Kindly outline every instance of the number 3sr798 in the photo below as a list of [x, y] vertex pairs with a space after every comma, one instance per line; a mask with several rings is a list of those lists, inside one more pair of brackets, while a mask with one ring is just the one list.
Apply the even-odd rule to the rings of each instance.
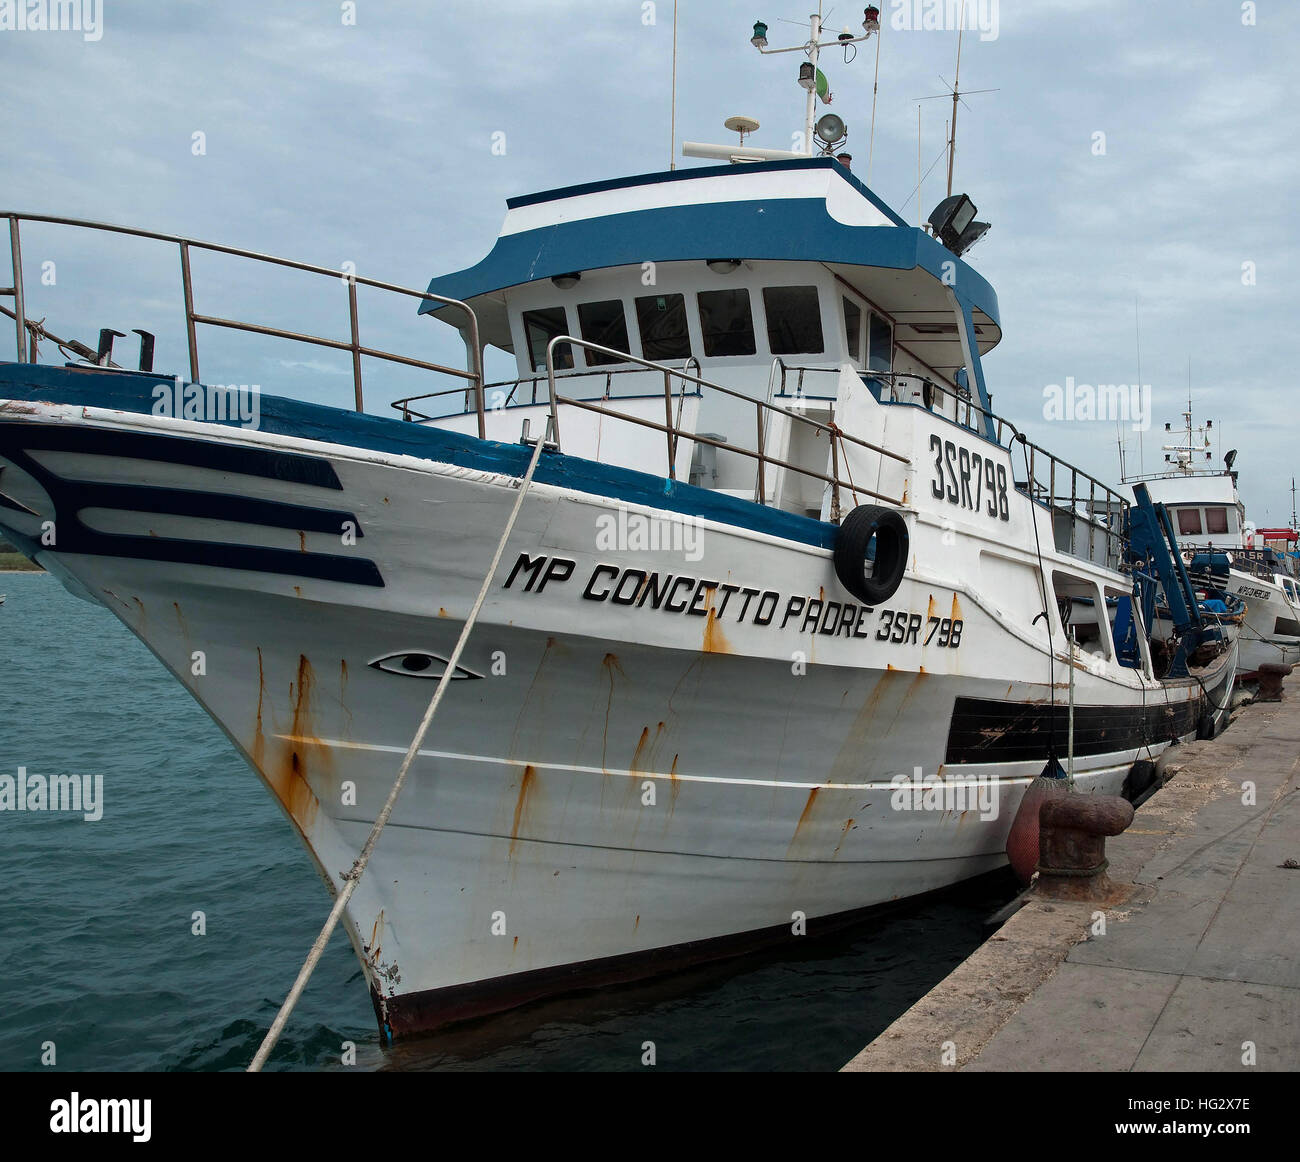
[[1004, 521], [1009, 521], [1007, 469], [1004, 465], [956, 443], [932, 433], [929, 443], [934, 456], [935, 477], [932, 481], [932, 495], [969, 511], [981, 512]]

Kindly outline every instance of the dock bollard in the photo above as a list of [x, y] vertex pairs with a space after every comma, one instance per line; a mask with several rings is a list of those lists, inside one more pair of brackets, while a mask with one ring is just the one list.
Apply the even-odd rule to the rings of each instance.
[[1283, 663], [1263, 663], [1258, 667], [1259, 683], [1258, 690], [1252, 701], [1257, 702], [1280, 702], [1282, 698], [1282, 680], [1292, 673], [1293, 665]]
[[1044, 894], [1059, 898], [1092, 898], [1109, 890], [1110, 884], [1104, 873], [1108, 863], [1105, 853], [1105, 837], [1123, 832], [1134, 819], [1134, 807], [1125, 799], [1117, 796], [1072, 794], [1048, 799], [1042, 805], [1039, 816], [1040, 851], [1038, 889]]

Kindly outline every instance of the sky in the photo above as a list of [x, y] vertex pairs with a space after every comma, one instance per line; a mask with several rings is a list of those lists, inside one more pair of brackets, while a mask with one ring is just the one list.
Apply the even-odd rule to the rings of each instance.
[[[0, 96], [11, 117], [0, 144], [4, 209], [119, 223], [268, 252], [411, 287], [477, 262], [492, 247], [510, 195], [669, 167], [673, 0], [440, 0], [436, 3], [389, 0], [88, 0], [96, 32], [7, 30], [0, 0]], [[963, 37], [955, 182], [993, 228], [966, 258], [998, 291], [1004, 340], [984, 361], [994, 406], [1041, 444], [1109, 481], [1118, 481], [1121, 431], [1130, 473], [1161, 466], [1164, 422], [1180, 427], [1190, 382], [1197, 421], [1214, 420], [1216, 456], [1235, 447], [1248, 516], [1261, 526], [1289, 523], [1298, 436], [1291, 350], [1298, 317], [1289, 277], [1300, 264], [1295, 188], [1300, 177], [1300, 118], [1287, 90], [1300, 49], [1300, 5], [1293, 0], [975, 0], [985, 28]], [[846, 66], [837, 48], [822, 57], [859, 175], [883, 198], [912, 221], [944, 196], [946, 100], [927, 100], [952, 82], [957, 31], [902, 27], [935, 3], [878, 0], [883, 20], [874, 137], [871, 131], [874, 43]], [[762, 122], [751, 144], [786, 149], [804, 114], [791, 56], [761, 57], [748, 42], [754, 20], [766, 21], [772, 46], [802, 42], [813, 0], [678, 0], [676, 140], [729, 141], [721, 121], [742, 112]], [[22, 235], [29, 313], [58, 334], [93, 342], [100, 326], [157, 330], [159, 370], [185, 370], [177, 249], [31, 224]], [[341, 338], [348, 327], [344, 283], [195, 256], [196, 309]], [[199, 335], [203, 378], [348, 404], [352, 387], [346, 355], [207, 328]], [[415, 315], [407, 299], [361, 292], [362, 340], [463, 366], [463, 350], [451, 329]], [[1139, 437], [1130, 424], [1044, 419], [1045, 389], [1075, 384], [1150, 384], [1152, 429]], [[430, 386], [429, 376], [367, 364], [368, 411]], [[860, 30], [862, 5], [826, 3], [828, 27]], [[919, 104], [922, 171], [938, 161], [916, 197]], [[0, 358], [12, 358], [8, 332], [0, 329]]]

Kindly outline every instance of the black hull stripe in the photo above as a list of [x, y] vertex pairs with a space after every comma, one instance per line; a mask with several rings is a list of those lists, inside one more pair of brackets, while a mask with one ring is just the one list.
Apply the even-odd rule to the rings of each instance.
[[[1004, 763], [1048, 759], [1054, 738], [1057, 756], [1066, 754], [1069, 708], [1059, 702], [1055, 707], [975, 698], [957, 697], [949, 730], [946, 762], [954, 764]], [[1075, 706], [1074, 754], [1082, 756], [1121, 752], [1164, 743], [1194, 733], [1205, 701], [1199, 689], [1193, 699], [1171, 704], [1154, 700], [1161, 695], [1150, 695], [1146, 706]]]
[[342, 486], [331, 464], [320, 457], [160, 434], [13, 422], [0, 424], [0, 448], [19, 447], [31, 450], [75, 452], [170, 463], [283, 481], [340, 491]]
[[219, 568], [310, 578], [383, 588], [384, 582], [376, 564], [368, 559], [257, 546], [181, 540], [143, 536], [113, 536], [84, 531], [70, 547], [65, 538], [64, 523], [60, 519], [58, 543], [55, 547], [58, 552], [208, 566]]
[[47, 490], [54, 504], [56, 539], [50, 550], [60, 553], [187, 564], [315, 579], [382, 588], [383, 578], [373, 560], [357, 556], [198, 540], [101, 533], [86, 526], [79, 515], [87, 507], [98, 507], [202, 517], [343, 536], [345, 521], [352, 521], [361, 536], [358, 518], [348, 512], [213, 493], [125, 484], [98, 484], [64, 479], [32, 458], [31, 449], [69, 451], [180, 464], [342, 491], [342, 486], [331, 464], [320, 458], [147, 433], [111, 433], [85, 428], [70, 428], [9, 422], [0, 424], [0, 453], [31, 475]]
[[305, 532], [309, 531], [343, 535], [346, 523], [351, 523], [356, 538], [364, 537], [358, 516], [345, 510], [319, 509], [301, 505], [245, 497], [227, 493], [212, 493], [137, 485], [84, 483], [67, 481], [64, 485], [67, 494], [79, 510], [91, 507], [212, 519], [245, 524], [253, 524]]

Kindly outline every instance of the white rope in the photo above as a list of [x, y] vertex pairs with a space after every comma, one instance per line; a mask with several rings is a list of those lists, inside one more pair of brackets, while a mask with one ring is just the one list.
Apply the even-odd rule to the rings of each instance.
[[484, 603], [530, 486], [546, 440], [544, 436], [538, 439], [526, 471], [520, 480], [518, 495], [476, 599], [416, 733], [409, 746], [388, 797], [373, 825], [362, 851], [350, 870], [343, 875], [346, 882], [307, 957], [292, 987], [247, 1071], [260, 1073], [317, 964], [340, 917], [368, 863], [377, 841], [388, 821], [410, 768], [425, 738]]

